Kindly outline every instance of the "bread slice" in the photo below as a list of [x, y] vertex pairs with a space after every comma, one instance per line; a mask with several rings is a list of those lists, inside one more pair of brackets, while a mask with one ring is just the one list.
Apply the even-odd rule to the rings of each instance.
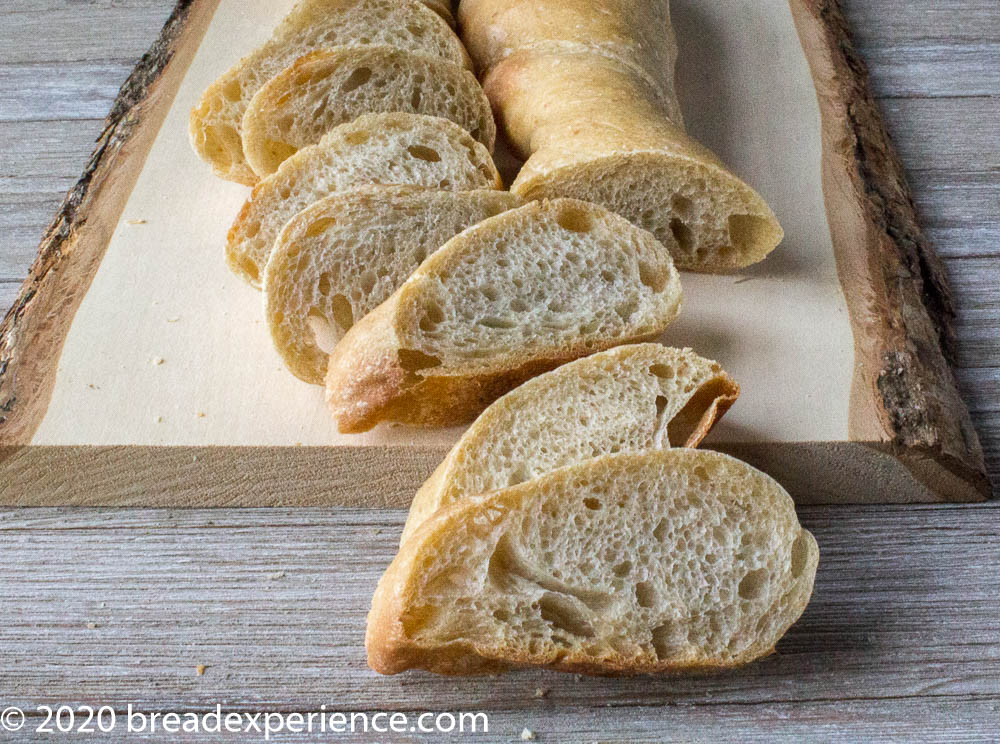
[[438, 57], [462, 66], [471, 67], [471, 63], [461, 43], [446, 22], [436, 13], [414, 0], [300, 0], [277, 28], [269, 41], [236, 64], [206, 90], [190, 118], [190, 134], [193, 147], [220, 177], [253, 186], [259, 180], [244, 157], [241, 134], [241, 123], [246, 109], [255, 93], [272, 77], [301, 57], [315, 50], [337, 46], [381, 44]]
[[369, 114], [335, 128], [316, 145], [305, 148], [284, 162], [279, 169], [256, 187], [234, 223], [228, 237], [227, 260], [232, 270], [255, 286], [259, 286], [261, 275], [278, 234], [291, 217], [316, 201], [332, 193], [367, 184], [404, 184], [458, 190], [501, 187], [500, 177], [488, 151], [457, 125], [445, 119], [411, 114]]
[[250, 103], [242, 123], [243, 150], [250, 165], [261, 178], [270, 175], [285, 160], [303, 147], [317, 143], [332, 128], [367, 113], [403, 112], [442, 117], [455, 122], [492, 151], [495, 139], [496, 129], [490, 105], [475, 76], [467, 70], [440, 59], [383, 46], [365, 46], [316, 51], [300, 59], [273, 78], [259, 90]]
[[657, 87], [662, 94], [669, 94], [672, 120], [679, 124], [682, 120], [679, 104], [673, 94], [677, 46], [671, 23], [668, 0], [560, 0], [553, 2], [534, 0], [462, 0], [459, 11], [463, 40], [480, 73], [485, 76], [499, 63], [514, 53], [529, 49], [535, 52], [569, 51], [584, 52], [612, 58], [629, 67]]
[[530, 381], [501, 398], [484, 411], [414, 497], [402, 537], [403, 543], [432, 513], [456, 501], [516, 485], [556, 469], [608, 453], [638, 452], [675, 446], [696, 447], [739, 396], [739, 387], [718, 365], [691, 352], [652, 344], [623, 346], [570, 363]]
[[342, 432], [364, 432], [383, 420], [428, 426], [452, 425], [468, 421], [499, 396], [533, 376], [571, 360], [612, 347], [658, 337], [679, 312], [681, 287], [668, 250], [648, 233], [596, 205], [564, 199], [532, 203], [491, 218], [459, 234], [421, 264], [417, 271], [385, 302], [349, 330], [331, 354], [327, 378], [327, 397]]
[[710, 272], [733, 271], [764, 259], [780, 242], [784, 233], [764, 198], [728, 170], [711, 151], [694, 141], [672, 120], [657, 91], [617, 62], [599, 55], [574, 53], [540, 54], [529, 50], [515, 53], [499, 64], [485, 83], [486, 92], [503, 119], [509, 136], [529, 159], [510, 188], [526, 199], [570, 197], [597, 202], [650, 231], [665, 243], [672, 237], [678, 268]]
[[419, 0], [425, 5], [431, 9], [444, 19], [453, 28], [456, 24], [455, 14], [453, 10], [453, 3], [449, 0]]
[[405, 186], [367, 187], [326, 197], [298, 214], [283, 229], [268, 260], [263, 283], [267, 319], [276, 348], [291, 371], [306, 382], [323, 384], [329, 353], [348, 329], [393, 293], [414, 272], [423, 260], [455, 235], [485, 219], [522, 204], [519, 198], [507, 192], [491, 190], [452, 192]]
[[819, 557], [815, 538], [799, 525], [791, 498], [778, 483], [754, 468], [723, 454], [688, 448], [600, 457], [487, 496], [454, 502], [423, 524], [403, 546], [377, 587], [368, 619], [366, 642], [369, 666], [386, 675], [414, 668], [449, 674], [476, 674], [524, 666], [590, 674], [619, 675], [733, 668], [771, 653], [779, 639], [804, 611], [811, 594]]

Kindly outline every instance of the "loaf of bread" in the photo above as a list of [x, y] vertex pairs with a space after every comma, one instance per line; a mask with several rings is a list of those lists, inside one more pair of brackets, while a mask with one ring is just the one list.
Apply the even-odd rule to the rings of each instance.
[[258, 287], [262, 273], [279, 232], [291, 217], [325, 196], [366, 184], [405, 184], [455, 190], [501, 188], [500, 177], [487, 149], [452, 121], [440, 118], [409, 114], [368, 114], [333, 129], [318, 144], [303, 149], [284, 162], [276, 172], [257, 185], [235, 221], [228, 238], [227, 260], [233, 271]]
[[434, 512], [454, 502], [516, 485], [556, 469], [609, 453], [639, 452], [676, 446], [696, 447], [739, 396], [739, 386], [715, 363], [688, 351], [652, 344], [622, 346], [575, 361], [525, 383], [496, 401], [477, 418], [414, 498], [402, 537], [402, 543]]
[[428, 426], [452, 425], [467, 422], [493, 400], [529, 378], [571, 360], [612, 347], [657, 338], [678, 313], [681, 299], [680, 283], [668, 250], [649, 233], [595, 205], [565, 199], [532, 203], [490, 218], [458, 235], [422, 263], [415, 273], [387, 300], [347, 332], [330, 357], [327, 379], [327, 397], [342, 433], [366, 431], [383, 420]]
[[249, 164], [260, 178], [272, 174], [283, 161], [305, 146], [315, 144], [331, 129], [367, 113], [402, 112], [442, 117], [455, 122], [492, 151], [496, 130], [490, 104], [474, 75], [467, 70], [442, 59], [382, 46], [367, 46], [319, 50], [300, 59], [266, 83], [252, 99], [242, 122], [243, 149]]
[[[342, 46], [385, 45], [441, 58], [461, 66], [470, 66], [468, 56], [454, 32], [440, 16], [415, 0], [300, 0], [277, 28], [269, 41], [236, 64], [207, 89], [190, 116], [190, 137], [196, 151], [220, 177], [253, 186], [259, 179], [247, 162], [243, 151], [241, 123], [250, 100], [266, 82], [301, 57], [315, 50]], [[434, 5], [442, 5], [438, 0], [431, 0]]]
[[622, 675], [732, 668], [771, 653], [779, 639], [803, 612], [811, 595], [819, 552], [813, 536], [799, 525], [790, 496], [770, 477], [724, 454], [688, 449], [600, 457], [483, 497], [460, 500], [436, 513], [409, 538], [376, 588], [365, 641], [371, 668], [391, 675], [414, 667], [447, 674], [489, 673], [523, 665], [569, 672]]
[[266, 266], [263, 283], [266, 316], [275, 346], [292, 373], [310, 383], [323, 384], [330, 352], [348, 330], [394, 292], [429, 255], [466, 228], [521, 204], [521, 200], [508, 192], [492, 190], [453, 192], [405, 186], [375, 186], [334, 194], [310, 206], [291, 219], [280, 234]]
[[[515, 52], [529, 48], [541, 52], [593, 52], [612, 58], [629, 67], [653, 85], [664, 90], [673, 90], [677, 50], [667, 2], [623, 2], [619, 0], [560, 0], [556, 2], [539, 2], [535, 0], [462, 0], [460, 11], [463, 40], [484, 78], [499, 63]], [[675, 96], [669, 96], [670, 115], [677, 123], [681, 123], [681, 112]]]
[[[590, 2], [560, 0], [464, 0], [460, 7], [464, 34], [481, 66], [489, 67], [483, 85], [511, 141], [527, 162], [510, 188], [527, 199], [567, 196], [600, 203], [654, 233], [663, 243], [674, 238], [676, 263], [680, 268], [714, 272], [732, 271], [763, 259], [781, 241], [783, 233], [771, 209], [762, 198], [684, 131], [672, 78], [676, 48], [670, 28], [667, 0], [600, 0], [601, 14], [588, 13]], [[538, 24], [532, 19], [552, 15], [558, 22]], [[665, 19], [662, 26], [650, 26], [649, 18]]]

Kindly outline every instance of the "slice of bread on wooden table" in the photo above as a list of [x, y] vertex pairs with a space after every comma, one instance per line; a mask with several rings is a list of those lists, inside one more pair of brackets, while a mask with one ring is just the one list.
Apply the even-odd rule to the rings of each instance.
[[347, 332], [330, 357], [326, 395], [342, 432], [364, 432], [383, 420], [428, 426], [453, 425], [469, 421], [495, 399], [531, 377], [579, 357], [624, 344], [657, 338], [680, 311], [681, 286], [668, 249], [649, 233], [594, 204], [565, 199], [532, 203], [489, 219], [461, 233], [428, 258], [391, 297]]
[[275, 30], [270, 40], [237, 63], [206, 90], [190, 117], [190, 137], [196, 152], [212, 166], [219, 177], [249, 185], [255, 185], [259, 179], [247, 162], [243, 150], [240, 124], [251, 99], [264, 84], [299, 58], [316, 50], [333, 47], [379, 44], [438, 57], [461, 66], [471, 66], [467, 53], [453, 31], [439, 15], [415, 0], [300, 0]]
[[369, 114], [335, 128], [316, 145], [305, 148], [284, 162], [278, 170], [255, 187], [229, 233], [226, 255], [231, 269], [255, 286], [259, 286], [261, 276], [276, 239], [284, 225], [298, 212], [332, 193], [368, 184], [405, 184], [461, 191], [501, 187], [500, 177], [487, 149], [457, 125], [445, 119], [411, 114]]
[[401, 540], [405, 541], [432, 513], [456, 501], [513, 486], [556, 469], [609, 453], [639, 452], [676, 446], [696, 447], [739, 396], [739, 386], [717, 364], [690, 351], [653, 344], [640, 344], [620, 347], [575, 361], [531, 380], [496, 401], [480, 415], [414, 497]]
[[366, 46], [317, 51], [302, 58], [267, 82], [252, 99], [242, 122], [243, 149], [250, 165], [261, 178], [273, 173], [283, 161], [303, 147], [317, 143], [331, 129], [367, 113], [403, 112], [442, 117], [455, 122], [492, 151], [497, 131], [489, 102], [474, 75], [465, 69], [441, 59], [383, 46]]
[[417, 269], [423, 260], [464, 229], [521, 204], [521, 199], [505, 191], [485, 190], [454, 192], [406, 186], [373, 186], [331, 195], [297, 214], [283, 229], [268, 260], [263, 283], [267, 321], [276, 347], [289, 369], [300, 379], [322, 385], [326, 373], [329, 354], [346, 331], [388, 297]]
[[799, 525], [791, 498], [775, 481], [753, 468], [724, 454], [687, 449], [599, 457], [486, 496], [462, 500], [442, 509], [422, 525], [403, 546], [377, 587], [369, 616], [366, 643], [369, 665], [378, 672], [391, 674], [414, 668], [449, 674], [490, 673], [523, 666], [591, 674], [624, 675], [732, 668], [765, 656], [803, 612], [811, 595], [819, 552], [813, 536]]

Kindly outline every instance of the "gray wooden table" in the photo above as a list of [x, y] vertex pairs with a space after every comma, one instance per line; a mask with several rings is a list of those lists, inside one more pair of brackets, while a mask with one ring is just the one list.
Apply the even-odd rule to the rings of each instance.
[[[489, 711], [491, 733], [477, 740], [516, 741], [527, 727], [542, 741], [645, 740], [996, 741], [1000, 731], [1000, 503], [969, 507], [830, 507], [799, 510], [824, 551], [813, 603], [772, 657], [737, 674], [705, 678], [613, 681], [529, 673], [459, 682], [415, 674], [386, 680], [366, 671], [359, 623], [377, 579], [393, 553], [403, 514], [324, 510], [0, 510], [0, 710], [14, 704], [30, 714], [18, 735], [0, 730], [0, 740], [39, 741], [37, 705], [107, 704], [123, 711], [129, 703], [146, 711], [208, 711], [218, 703], [235, 711], [467, 711]], [[994, 0], [849, 0], [845, 4], [909, 175], [927, 233], [946, 259], [960, 307], [960, 382], [984, 443], [995, 485], [1000, 483], [1000, 3]], [[42, 231], [82, 168], [118, 87], [161, 26], [173, 0], [4, 0], [0, 7], [0, 312], [9, 307], [33, 257]], [[102, 740], [173, 741], [180, 737], [127, 734], [122, 723]], [[276, 741], [329, 741], [333, 736], [276, 736]]]

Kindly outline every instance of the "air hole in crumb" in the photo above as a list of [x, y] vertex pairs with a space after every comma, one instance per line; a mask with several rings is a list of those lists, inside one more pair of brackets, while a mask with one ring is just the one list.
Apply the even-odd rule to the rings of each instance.
[[239, 260], [239, 266], [252, 281], [259, 281], [259, 269], [256, 264], [249, 257], [244, 257]]
[[652, 375], [662, 379], [673, 379], [675, 376], [675, 371], [671, 366], [664, 364], [656, 364], [651, 366], [649, 370]]
[[318, 285], [318, 292], [325, 297], [330, 295], [332, 288], [330, 274], [329, 272], [322, 272], [319, 278]]
[[663, 661], [671, 657], [680, 649], [675, 639], [676, 634], [674, 626], [669, 623], [664, 623], [652, 629], [652, 643], [658, 660]]
[[791, 551], [791, 573], [794, 578], [800, 577], [805, 569], [808, 561], [809, 551], [809, 546], [808, 541], [804, 532], [802, 532], [793, 543]]
[[443, 363], [439, 358], [416, 350], [406, 349], [400, 349], [398, 353], [399, 362], [403, 369], [411, 373], [439, 366]]
[[639, 261], [639, 273], [641, 282], [648, 287], [654, 292], [658, 293], [663, 291], [667, 283], [667, 272], [658, 270], [645, 261]]
[[668, 397], [661, 395], [656, 397], [655, 402], [657, 417], [658, 419], [663, 416], [665, 410], [668, 404]]
[[346, 332], [354, 325], [353, 309], [350, 302], [347, 297], [341, 294], [337, 294], [331, 300], [331, 309], [334, 320], [341, 329]]
[[657, 602], [657, 593], [654, 584], [648, 581], [642, 581], [635, 584], [635, 590], [636, 600], [639, 606], [645, 608], [651, 608], [655, 606]]
[[314, 343], [323, 352], [328, 354], [332, 352], [339, 340], [342, 334], [336, 332], [326, 316], [317, 309], [312, 309], [307, 316], [306, 322], [313, 336]]
[[767, 582], [768, 577], [768, 573], [766, 569], [761, 568], [747, 573], [741, 581], [738, 588], [739, 595], [742, 599], [751, 600], [760, 596]]
[[601, 503], [599, 499], [590, 497], [584, 499], [584, 504], [588, 509], [593, 510], [597, 510], [601, 509]]
[[557, 223], [564, 229], [571, 232], [582, 233], [589, 233], [593, 228], [593, 219], [591, 215], [581, 208], [571, 205], [561, 205], [556, 216]]
[[422, 92], [419, 87], [415, 88], [412, 94], [410, 103], [412, 109], [417, 110], [421, 102], [422, 98]]
[[668, 531], [668, 527], [667, 520], [664, 518], [659, 521], [653, 531], [653, 535], [656, 540], [663, 543]]
[[681, 220], [677, 218], [672, 218], [669, 224], [671, 233], [676, 241], [682, 252], [689, 253], [692, 251], [694, 243], [693, 231]]
[[424, 310], [424, 314], [419, 324], [420, 330], [427, 332], [433, 331], [444, 319], [444, 313], [440, 306], [435, 303], [427, 305]]
[[377, 281], [377, 276], [372, 270], [365, 270], [358, 279], [359, 285], [363, 292], [367, 294], [372, 292]]
[[495, 317], [484, 317], [479, 320], [478, 324], [488, 328], [500, 330], [508, 330], [517, 327], [517, 323], [513, 320]]
[[507, 486], [514, 486], [527, 481], [531, 478], [531, 473], [528, 467], [523, 463], [519, 463], [516, 467], [512, 469], [508, 477]]
[[360, 130], [347, 133], [344, 139], [347, 144], [355, 146], [364, 144], [369, 141], [371, 135], [368, 131]]
[[613, 572], [617, 577], [622, 578], [627, 577], [630, 573], [632, 569], [632, 563], [629, 561], [624, 561], [613, 568]]
[[408, 153], [414, 158], [433, 163], [440, 162], [441, 158], [438, 152], [432, 148], [421, 145], [410, 145], [407, 149]]
[[557, 629], [578, 637], [593, 637], [595, 633], [591, 625], [581, 610], [571, 598], [552, 593], [545, 593], [538, 602], [542, 619]]
[[680, 217], [688, 220], [691, 217], [693, 208], [693, 203], [691, 199], [679, 194], [675, 194], [671, 200], [671, 210]]
[[355, 70], [342, 84], [340, 88], [340, 93], [348, 93], [355, 90], [369, 82], [372, 76], [372, 70], [366, 67], [362, 67]]
[[336, 224], [336, 219], [332, 217], [325, 217], [316, 220], [309, 224], [309, 225], [305, 232], [305, 237], [310, 238], [314, 238], [327, 230], [331, 226]]

